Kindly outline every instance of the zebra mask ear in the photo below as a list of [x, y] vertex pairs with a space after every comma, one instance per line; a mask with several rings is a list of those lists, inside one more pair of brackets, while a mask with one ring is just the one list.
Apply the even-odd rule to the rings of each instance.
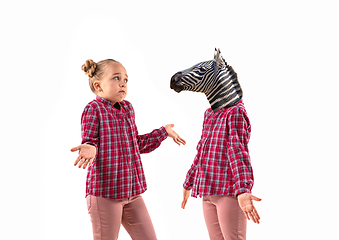
[[215, 47], [214, 60], [216, 63], [215, 67], [218, 67], [219, 69], [225, 67], [226, 67], [227, 63], [226, 62], [222, 56], [220, 50], [221, 49], [216, 49]]

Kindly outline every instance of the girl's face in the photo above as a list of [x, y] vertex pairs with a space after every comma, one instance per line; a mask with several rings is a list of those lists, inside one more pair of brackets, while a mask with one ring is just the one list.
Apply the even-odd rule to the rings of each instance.
[[110, 101], [114, 104], [122, 101], [125, 99], [127, 92], [127, 88], [128, 76], [126, 70], [120, 63], [115, 62], [111, 62], [106, 65], [105, 71], [101, 80], [94, 83], [94, 87], [95, 87], [97, 91], [97, 95], [106, 99]]

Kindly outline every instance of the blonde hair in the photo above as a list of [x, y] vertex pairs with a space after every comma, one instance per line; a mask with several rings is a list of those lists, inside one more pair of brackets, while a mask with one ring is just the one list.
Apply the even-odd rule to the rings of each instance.
[[121, 63], [113, 59], [108, 59], [100, 61], [96, 63], [91, 59], [88, 59], [81, 67], [81, 68], [89, 78], [89, 85], [92, 92], [96, 94], [96, 90], [94, 86], [94, 81], [97, 80], [101, 81], [100, 80], [103, 74], [104, 74], [105, 68], [109, 62], [112, 62]]

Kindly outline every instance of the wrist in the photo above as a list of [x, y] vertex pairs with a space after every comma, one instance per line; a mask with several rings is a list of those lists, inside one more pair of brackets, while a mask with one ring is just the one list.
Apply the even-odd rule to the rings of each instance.
[[87, 145], [91, 146], [96, 147], [94, 144], [90, 143], [84, 143]]
[[244, 192], [237, 194], [237, 198], [242, 197], [250, 193]]
[[168, 125], [166, 125], [164, 126], [163, 127], [168, 135]]
[[161, 132], [161, 133], [164, 137], [165, 135], [165, 139], [166, 138], [169, 136], [168, 131], [166, 127], [167, 126], [163, 126], [160, 128]]
[[89, 142], [84, 142], [83, 145], [93, 146], [93, 147], [97, 148], [97, 145], [95, 143]]

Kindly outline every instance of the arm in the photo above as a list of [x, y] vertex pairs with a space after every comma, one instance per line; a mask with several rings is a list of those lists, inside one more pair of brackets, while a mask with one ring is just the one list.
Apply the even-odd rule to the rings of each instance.
[[91, 106], [86, 106], [82, 114], [81, 121], [82, 144], [89, 144], [95, 146], [97, 150], [98, 149], [99, 143], [99, 120], [97, 116], [96, 110]]
[[231, 112], [228, 121], [228, 131], [229, 135], [228, 140], [228, 154], [233, 174], [235, 178], [236, 188], [236, 194], [238, 199], [239, 205], [244, 213], [248, 220], [252, 219], [254, 222], [259, 224], [260, 217], [255, 207], [254, 208], [253, 200], [257, 201], [261, 201], [261, 199], [256, 197], [251, 194], [251, 190], [253, 186], [253, 174], [247, 145], [249, 141], [251, 128], [250, 126], [249, 119], [244, 111], [240, 109], [236, 109]]
[[200, 154], [201, 140], [200, 140], [197, 147], [197, 154], [194, 159], [193, 164], [192, 163], [191, 167], [188, 172], [187, 172], [185, 181], [183, 185], [183, 188], [187, 190], [191, 190], [193, 185], [193, 182], [195, 178], [196, 174], [196, 169], [197, 169], [200, 157]]
[[201, 138], [197, 146], [197, 155], [196, 155], [193, 163], [186, 176], [185, 183], [184, 181], [183, 188], [183, 200], [181, 204], [181, 208], [185, 209], [185, 206], [190, 195], [190, 192], [192, 188], [194, 179], [196, 175], [196, 169], [197, 169], [200, 158], [200, 153], [202, 141], [202, 135]]
[[82, 140], [82, 144], [78, 146], [71, 149], [72, 152], [79, 151], [79, 154], [74, 164], [75, 167], [79, 163], [78, 167], [85, 169], [88, 164], [92, 164], [95, 158], [98, 146], [98, 130], [99, 126], [96, 114], [94, 109], [90, 106], [86, 106], [82, 115], [81, 122]]
[[199, 161], [200, 163], [201, 148], [202, 146], [204, 133], [205, 123], [206, 122], [208, 118], [207, 113], [207, 111], [205, 111], [204, 116], [204, 120], [202, 129], [202, 133], [199, 141], [196, 148], [197, 152], [192, 165], [188, 172], [187, 172], [185, 181], [183, 185], [183, 200], [181, 206], [181, 208], [185, 209], [185, 206], [190, 195], [190, 192], [193, 186], [194, 180], [196, 175], [196, 171], [198, 167]]
[[174, 124], [169, 124], [162, 127], [159, 129], [153, 130], [151, 133], [142, 135], [138, 135], [138, 139], [139, 149], [140, 153], [148, 153], [154, 150], [158, 147], [160, 146], [161, 142], [167, 138], [167, 136], [171, 137], [175, 143], [177, 143], [180, 147], [180, 143], [184, 145], [186, 144], [186, 141], [179, 136], [173, 129], [172, 131], [172, 127], [174, 127]]
[[139, 148], [140, 153], [147, 153], [151, 152], [160, 146], [161, 142], [166, 139], [168, 135], [164, 127], [161, 127], [161, 128], [153, 130], [151, 133], [146, 134], [137, 136], [137, 140]]
[[250, 162], [250, 158], [247, 145], [249, 141], [250, 135], [250, 124], [248, 118], [246, 114], [242, 109], [237, 108], [230, 112], [227, 122], [228, 134], [227, 149], [227, 153], [229, 160], [232, 172], [235, 179], [236, 191], [236, 195], [243, 193], [250, 193], [253, 186], [253, 176], [252, 167]]

